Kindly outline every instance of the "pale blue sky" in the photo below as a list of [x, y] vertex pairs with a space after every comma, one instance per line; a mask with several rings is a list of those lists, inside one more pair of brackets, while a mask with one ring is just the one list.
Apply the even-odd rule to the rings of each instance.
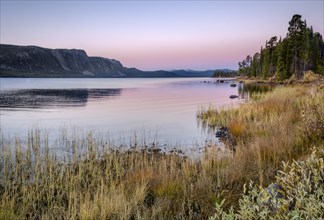
[[134, 67], [145, 70], [166, 69], [196, 69], [237, 68], [237, 62], [244, 58], [247, 54], [252, 54], [259, 50], [266, 40], [274, 36], [286, 36], [288, 23], [294, 13], [301, 14], [308, 24], [313, 26], [314, 31], [324, 33], [324, 20], [323, 16], [324, 6], [324, 0], [309, 1], [278, 1], [179, 1], [26, 1], [1, 1], [1, 43], [23, 45], [36, 45], [51, 48], [75, 48], [84, 49], [90, 56], [101, 56], [120, 60], [125, 66]]

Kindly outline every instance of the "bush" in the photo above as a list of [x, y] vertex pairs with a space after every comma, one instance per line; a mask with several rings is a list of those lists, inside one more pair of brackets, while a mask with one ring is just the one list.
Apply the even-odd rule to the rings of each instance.
[[[227, 211], [223, 210], [224, 199], [222, 202], [216, 204], [216, 214], [209, 219], [319, 219], [324, 218], [324, 151], [320, 150], [314, 149], [310, 157], [305, 161], [295, 161], [290, 165], [287, 163], [283, 163], [283, 170], [278, 172], [276, 179], [276, 185], [280, 186], [281, 189], [276, 192], [269, 191], [269, 187], [265, 189], [255, 185], [251, 182], [249, 186], [249, 192], [240, 199], [239, 203], [239, 207], [235, 212], [232, 208]], [[278, 196], [280, 194], [283, 196]]]

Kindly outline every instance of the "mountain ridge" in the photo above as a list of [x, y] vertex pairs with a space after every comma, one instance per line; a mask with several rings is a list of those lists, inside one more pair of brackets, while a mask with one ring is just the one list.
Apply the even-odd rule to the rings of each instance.
[[41, 47], [32, 45], [26, 46], [22, 46], [6, 44], [0, 44], [0, 77], [32, 77], [48, 78], [52, 77], [65, 78], [70, 78], [74, 77], [79, 78], [106, 78], [139, 77], [143, 78], [148, 77], [212, 77], [214, 70], [199, 71], [193, 70], [176, 70], [168, 71], [164, 70], [148, 71], [143, 71], [136, 68], [126, 68], [119, 60], [95, 56], [88, 56], [84, 50], [80, 49], [54, 49]]

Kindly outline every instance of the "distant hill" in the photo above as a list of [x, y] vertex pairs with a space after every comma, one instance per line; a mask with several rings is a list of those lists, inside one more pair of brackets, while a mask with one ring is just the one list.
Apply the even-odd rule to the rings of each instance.
[[0, 44], [0, 77], [74, 77], [97, 78], [101, 77], [105, 78], [114, 77], [212, 77], [214, 70], [199, 71], [189, 70], [177, 70], [167, 71], [163, 70], [153, 71], [142, 71], [135, 68], [128, 68], [123, 66], [118, 60], [99, 57], [94, 57], [88, 56], [84, 50], [74, 49], [51, 49], [34, 46], [21, 46]]

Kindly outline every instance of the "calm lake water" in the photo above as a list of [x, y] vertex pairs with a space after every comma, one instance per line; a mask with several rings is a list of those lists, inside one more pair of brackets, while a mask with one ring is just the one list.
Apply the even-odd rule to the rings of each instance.
[[238, 95], [238, 87], [231, 87], [229, 83], [216, 83], [210, 78], [164, 78], [142, 79], [23, 79], [1, 78], [1, 92], [0, 103], [1, 131], [4, 137], [26, 137], [30, 129], [37, 127], [47, 131], [52, 138], [58, 136], [63, 129], [81, 129], [85, 131], [100, 131], [114, 139], [122, 139], [126, 142], [135, 135], [144, 136], [149, 142], [158, 140], [159, 144], [179, 144], [183, 146], [200, 145], [214, 138], [214, 134], [209, 133], [201, 127], [196, 117], [197, 111], [203, 107], [214, 106], [219, 107], [235, 104], [240, 101], [228, 98], [232, 95]]

